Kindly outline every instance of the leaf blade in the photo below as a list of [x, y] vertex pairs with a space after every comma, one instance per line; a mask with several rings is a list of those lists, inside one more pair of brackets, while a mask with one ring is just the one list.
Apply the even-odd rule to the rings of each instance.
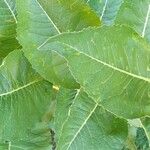
[[98, 1], [100, 0], [85, 0], [90, 6], [93, 10], [95, 10], [98, 15], [100, 18], [100, 19], [104, 25], [113, 25], [118, 12], [121, 5], [122, 5], [123, 1], [124, 0], [116, 0], [112, 1], [106, 0]]
[[[91, 150], [97, 149], [101, 146], [101, 149], [119, 149], [123, 147], [123, 143], [126, 138], [127, 125], [125, 121], [114, 116], [106, 111], [100, 106], [87, 96], [87, 94], [82, 91], [80, 91], [78, 95], [76, 97], [74, 101], [74, 102], [70, 108], [70, 113], [63, 127], [61, 136], [62, 135], [58, 141], [58, 145], [57, 150], [61, 149], [68, 150], [73, 149], [76, 147], [82, 149], [93, 149]], [[123, 127], [125, 130], [120, 129]], [[112, 124], [109, 123], [111, 122]], [[117, 130], [116, 128], [117, 125]], [[115, 130], [114, 132], [112, 131]]]
[[[95, 100], [100, 102], [103, 106], [112, 112], [127, 118], [133, 118], [140, 117], [145, 115], [149, 115], [148, 106], [149, 108], [149, 100], [150, 75], [148, 70], [150, 62], [149, 57], [150, 54], [149, 49], [149, 45], [132, 30], [130, 28], [115, 26], [113, 27], [106, 27], [95, 29], [88, 29], [82, 32], [78, 33], [70, 33], [58, 36], [48, 41], [41, 49], [45, 50], [49, 50], [51, 49], [59, 53], [67, 59], [70, 69], [72, 73], [76, 79], [90, 96], [94, 98]], [[141, 59], [145, 61], [140, 62]], [[99, 35], [103, 35], [102, 37]]]

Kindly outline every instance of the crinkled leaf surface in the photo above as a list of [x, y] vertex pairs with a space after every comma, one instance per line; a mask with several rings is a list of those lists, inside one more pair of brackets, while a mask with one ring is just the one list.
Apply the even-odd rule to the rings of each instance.
[[3, 64], [0, 68], [0, 127], [0, 147], [6, 146], [6, 150], [18, 150], [23, 149], [30, 150], [46, 150], [50, 149], [51, 145], [51, 137], [50, 133], [49, 122], [53, 114], [49, 114], [49, 108], [51, 104], [52, 106], [53, 101], [53, 97], [52, 84], [48, 82], [43, 80], [32, 68], [28, 61], [23, 55], [23, 51], [13, 51], [5, 58]]
[[15, 14], [15, 10], [14, 12], [15, 5], [14, 1], [10, 0], [0, 0], [0, 64], [2, 60], [8, 53], [17, 48], [19, 48], [19, 45], [16, 39], [16, 26], [17, 20]]
[[[32, 0], [23, 1], [17, 0], [18, 16], [19, 20], [18, 27], [18, 33], [19, 37], [18, 38], [24, 49], [25, 54], [35, 69], [46, 79], [56, 84], [61, 84], [67, 87], [72, 88], [76, 88], [80, 86], [76, 83], [69, 70], [65, 60], [57, 54], [51, 51], [47, 52], [39, 51], [38, 47], [40, 47], [44, 43], [47, 38], [58, 34], [62, 31], [81, 29], [88, 26], [94, 26], [99, 25], [99, 20], [90, 9], [88, 6], [85, 6], [81, 3], [77, 2], [73, 0], [66, 3], [65, 1], [59, 1], [61, 2], [51, 0], [49, 1], [40, 1], [40, 3], [36, 0]], [[67, 23], [70, 22], [70, 24]], [[81, 19], [80, 17], [81, 14]]]
[[123, 2], [123, 0], [85, 0], [90, 6], [93, 10], [95, 10], [98, 15], [100, 18], [103, 24], [107, 25], [111, 25], [114, 24], [115, 19], [120, 7]]
[[[62, 101], [65, 101], [65, 105], [60, 105], [60, 101], [58, 106], [57, 108], [60, 113], [66, 113], [67, 116], [61, 126], [58, 121], [57, 123], [60, 125], [61, 134], [60, 132], [59, 138], [57, 142], [57, 150], [72, 150], [76, 149], [89, 150], [99, 150], [97, 149], [106, 150], [113, 150], [111, 149], [119, 150], [122, 148], [127, 136], [127, 123], [125, 120], [117, 118], [117, 117], [110, 113], [105, 110], [89, 97], [88, 96], [85, 92], [81, 91], [82, 92], [76, 92], [78, 93], [74, 96], [68, 92], [68, 98], [64, 100], [66, 96], [62, 95]], [[70, 103], [72, 98], [74, 98], [72, 104], [68, 106], [68, 103]], [[62, 109], [60, 108], [65, 107]], [[64, 112], [61, 111], [63, 110]], [[65, 111], [67, 110], [68, 112]]]
[[99, 102], [109, 110], [118, 115], [128, 118], [135, 118], [146, 115], [150, 115], [150, 70], [149, 72], [150, 64], [150, 48], [148, 44], [131, 29], [123, 26], [105, 27], [95, 29], [91, 28], [87, 29], [82, 32], [78, 33], [73, 33], [63, 34], [54, 38], [49, 40], [41, 49], [46, 51], [53, 50], [65, 57], [68, 62], [69, 67], [72, 73], [76, 79], [81, 85], [88, 93], [92, 97], [98, 102]]
[[125, 0], [120, 9], [116, 20], [116, 24], [125, 24], [131, 27], [137, 31], [141, 36], [146, 38], [149, 42], [150, 40], [150, 29], [149, 31], [150, 25], [150, 0]]

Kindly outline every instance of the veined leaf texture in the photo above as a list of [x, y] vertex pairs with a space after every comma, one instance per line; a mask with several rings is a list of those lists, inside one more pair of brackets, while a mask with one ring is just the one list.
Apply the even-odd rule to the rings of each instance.
[[0, 150], [150, 150], [150, 62], [150, 0], [47, 0], [0, 0]]

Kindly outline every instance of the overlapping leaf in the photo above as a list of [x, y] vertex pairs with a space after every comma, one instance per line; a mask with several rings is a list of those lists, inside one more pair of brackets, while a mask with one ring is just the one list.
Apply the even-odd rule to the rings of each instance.
[[55, 116], [54, 121], [55, 119], [54, 123], [55, 121], [55, 128], [56, 135], [55, 137], [57, 141], [60, 137], [62, 128], [63, 128], [64, 124], [65, 121], [68, 116], [70, 106], [72, 105], [76, 96], [77, 92], [76, 90], [69, 89], [63, 88], [62, 87], [58, 93], [56, 100], [57, 100]]
[[125, 146], [124, 149], [129, 149], [133, 150], [131, 149], [135, 150], [140, 149], [145, 150], [146, 148], [146, 150], [150, 149], [149, 141], [148, 139], [147, 132], [140, 119], [138, 117], [137, 119], [129, 120], [128, 121], [129, 124], [128, 129], [128, 138]]
[[141, 36], [146, 38], [149, 42], [150, 40], [150, 29], [149, 31], [150, 25], [150, 0], [125, 0], [120, 9], [116, 20], [116, 24], [125, 24], [131, 27], [137, 31]]
[[102, 21], [103, 24], [108, 25], [113, 25], [117, 14], [119, 10], [121, 5], [123, 2], [123, 0], [85, 0], [91, 7], [94, 11], [95, 10], [98, 15]]
[[[143, 127], [142, 126], [142, 125], [138, 127], [139, 126], [129, 125], [128, 128], [128, 137], [126, 141], [125, 145], [122, 150], [138, 150], [136, 149], [141, 150], [148, 150], [150, 148], [148, 139], [145, 131]], [[133, 121], [134, 123], [134, 120]]]
[[[57, 142], [57, 149], [60, 150], [72, 150], [76, 149], [89, 150], [94, 150], [98, 149], [105, 150], [113, 150], [111, 149], [119, 150], [122, 148], [127, 136], [127, 123], [125, 120], [117, 118], [117, 117], [110, 113], [105, 110], [89, 97], [88, 96], [85, 92], [81, 91], [76, 93], [73, 97], [70, 90], [70, 94], [68, 90], [65, 95], [65, 97], [63, 93], [59, 96], [57, 108], [57, 112], [58, 112], [56, 117], [60, 118], [60, 114], [66, 114], [66, 116], [63, 122], [56, 122], [57, 128], [56, 132], [57, 130], [61, 131], [58, 136], [59, 138]], [[64, 92], [64, 90], [63, 90], [59, 92]], [[61, 99], [62, 102], [60, 102], [60, 97]], [[67, 99], [63, 99], [66, 98], [67, 96]]]
[[[143, 125], [130, 128], [125, 119], [121, 119], [119, 116], [129, 119], [136, 118], [150, 114], [150, 46], [143, 37], [149, 40], [149, 25], [150, 5], [149, 0], [130, 0], [112, 0], [68, 0], [16, 0], [17, 8], [17, 14], [15, 10], [15, 0], [2, 0], [0, 3], [0, 59], [2, 59], [11, 51], [19, 47], [16, 37], [16, 23], [17, 25], [18, 39], [24, 51], [15, 51], [10, 53], [4, 60], [0, 68], [0, 149], [5, 150], [29, 149], [34, 150], [72, 150], [76, 149], [95, 150], [100, 149], [104, 150], [139, 149], [149, 149], [149, 143], [147, 137], [149, 137], [149, 117], [141, 119]], [[55, 98], [52, 85], [49, 81], [56, 85], [65, 87], [70, 89], [60, 88], [57, 92], [57, 102], [54, 123], [54, 132], [50, 127], [51, 125], [49, 121], [53, 118], [53, 113], [55, 109]], [[100, 25], [100, 19], [103, 24], [111, 27], [107, 27], [91, 28]], [[136, 120], [127, 120], [131, 124], [136, 124]], [[77, 31], [73, 33], [63, 33], [63, 32]], [[121, 26], [111, 26], [115, 23]], [[24, 52], [27, 59], [23, 56]], [[27, 60], [30, 60], [31, 66]], [[44, 77], [47, 81], [41, 77]]]
[[123, 26], [116, 26], [112, 27], [104, 27], [95, 29], [91, 29], [91, 28], [79, 33], [73, 33], [63, 34], [54, 38], [49, 40], [41, 49], [47, 51], [53, 50], [59, 53], [67, 59], [69, 67], [72, 73], [76, 79], [87, 92], [98, 102], [99, 102], [108, 109], [118, 115], [128, 118], [134, 118], [150, 114], [150, 95], [150, 70], [149, 72], [150, 64], [150, 49], [149, 45], [132, 30]]
[[58, 0], [60, 1], [54, 0], [38, 0], [46, 12], [56, 25], [60, 32], [72, 31], [76, 31], [80, 30], [89, 26], [99, 26], [100, 24], [99, 18], [98, 17], [83, 0], [70, 0], [66, 2], [66, 0]]
[[50, 149], [51, 145], [51, 137], [50, 133], [49, 122], [52, 116], [52, 114], [49, 109], [53, 102], [53, 95], [52, 86], [49, 82], [45, 81], [34, 71], [21, 51], [13, 51], [5, 58], [3, 64], [0, 68], [0, 127], [0, 147], [6, 146], [6, 150], [26, 149], [30, 149], [34, 150], [37, 149], [41, 150], [46, 150]]
[[[92, 13], [88, 7], [82, 4], [78, 3], [76, 4], [74, 0], [67, 3], [64, 1], [60, 1], [60, 3], [57, 1], [41, 1], [43, 5], [49, 9], [46, 12], [41, 5], [37, 0], [33, 0], [23, 1], [18, 0], [17, 2], [19, 15], [18, 16], [19, 20], [18, 27], [18, 33], [19, 37], [18, 38], [24, 49], [25, 54], [35, 69], [46, 79], [56, 84], [61, 84], [65, 86], [70, 88], [74, 87], [75, 88], [80, 87], [75, 81], [70, 73], [65, 60], [62, 57], [55, 53], [50, 51], [48, 52], [43, 51], [39, 51], [38, 48], [44, 43], [47, 38], [60, 33], [60, 31], [66, 31], [69, 29], [71, 30], [78, 29], [78, 30], [91, 25], [97, 25], [99, 21], [98, 17], [93, 17]], [[72, 27], [72, 22], [76, 22], [76, 27]], [[67, 29], [67, 21], [71, 22]], [[57, 18], [61, 14], [65, 17]], [[76, 16], [77, 14], [81, 14], [82, 17]], [[62, 27], [60, 26], [60, 22], [64, 26]], [[59, 8], [55, 6], [60, 5]], [[75, 3], [75, 9], [74, 7], [74, 2]], [[80, 9], [76, 9], [78, 7]], [[85, 19], [81, 19], [84, 17]], [[69, 21], [68, 19], [69, 16]]]

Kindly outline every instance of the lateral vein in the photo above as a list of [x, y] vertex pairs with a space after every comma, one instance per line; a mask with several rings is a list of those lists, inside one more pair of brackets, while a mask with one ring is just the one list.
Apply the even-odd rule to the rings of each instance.
[[145, 21], [142, 33], [142, 37], [146, 36], [145, 35], [145, 33], [147, 26], [150, 13], [150, 6], [149, 4], [148, 9]]
[[8, 0], [4, 0], [4, 1], [9, 9], [16, 23], [17, 23], [17, 19], [13, 11], [7, 1]]
[[28, 87], [42, 80], [35, 80], [23, 86], [16, 88], [18, 89], [12, 89], [14, 90], [4, 93], [2, 93], [1, 92], [0, 97], [8, 95], [23, 89]]
[[112, 68], [112, 69], [120, 72], [128, 75], [136, 78], [139, 79], [146, 81], [150, 83], [150, 79], [148, 78], [142, 77], [138, 75], [131, 73], [121, 69], [111, 65], [98, 59], [91, 56], [85, 53], [78, 50], [70, 45], [69, 45], [65, 43], [61, 43], [71, 48], [72, 49], [73, 49], [81, 54], [82, 54], [90, 58], [95, 61], [100, 63], [110, 68]]
[[100, 19], [102, 20], [103, 17], [107, 6], [108, 0], [106, 0], [104, 5]]
[[42, 10], [50, 21], [53, 25], [55, 29], [56, 29], [59, 34], [61, 33], [55, 24], [45, 11], [39, 2], [36, 0], [37, 3]]

